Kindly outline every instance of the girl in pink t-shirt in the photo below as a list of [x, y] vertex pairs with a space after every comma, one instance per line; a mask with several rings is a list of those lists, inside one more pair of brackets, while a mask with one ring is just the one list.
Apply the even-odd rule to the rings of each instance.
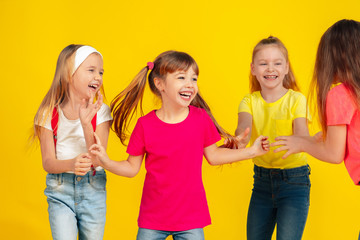
[[142, 114], [141, 104], [147, 78], [151, 90], [155, 95], [161, 98], [162, 105], [160, 109], [154, 110], [139, 119], [131, 135], [127, 151], [129, 155], [127, 161], [116, 161], [110, 160], [96, 135], [96, 143], [90, 149], [100, 160], [104, 168], [118, 175], [129, 177], [133, 177], [138, 173], [145, 155], [146, 175], [138, 220], [139, 230], [137, 236], [138, 240], [166, 239], [167, 236], [172, 235], [174, 239], [200, 240], [204, 238], [203, 228], [211, 223], [201, 172], [203, 155], [211, 165], [224, 164], [251, 158], [266, 153], [270, 147], [266, 137], [260, 136], [251, 147], [242, 149], [231, 149], [217, 147], [216, 143], [221, 139], [220, 135], [230, 137], [216, 122], [208, 106], [199, 93], [197, 83], [199, 69], [194, 59], [186, 53], [174, 51], [168, 51], [159, 55], [154, 62], [150, 62], [143, 68], [126, 89], [121, 92], [112, 102], [111, 107], [114, 118], [114, 129], [123, 144], [127, 138], [126, 131], [133, 115], [139, 105]]
[[284, 136], [276, 138], [277, 142], [273, 143], [272, 146], [281, 146], [275, 152], [287, 151], [283, 157], [285, 158], [291, 154], [302, 152], [306, 152], [320, 160], [331, 163], [340, 163], [344, 160], [347, 169], [354, 183], [359, 186], [360, 180], [360, 147], [359, 143], [360, 135], [360, 110], [359, 112], [360, 101], [360, 23], [353, 20], [340, 20], [328, 29], [321, 38], [318, 48], [312, 85], [312, 89], [316, 90], [317, 98], [317, 106], [323, 131], [317, 134], [313, 137], [295, 136]]

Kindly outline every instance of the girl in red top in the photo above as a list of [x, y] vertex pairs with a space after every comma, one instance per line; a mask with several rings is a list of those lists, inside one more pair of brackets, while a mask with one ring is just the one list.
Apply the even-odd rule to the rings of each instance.
[[360, 23], [353, 20], [339, 20], [325, 32], [320, 41], [317, 53], [313, 80], [311, 86], [316, 90], [317, 98], [317, 106], [323, 132], [317, 134], [313, 137], [297, 136], [282, 136], [276, 138], [277, 142], [273, 143], [272, 146], [280, 146], [275, 152], [287, 151], [283, 157], [285, 158], [291, 154], [302, 152], [306, 152], [320, 160], [331, 163], [340, 163], [344, 160], [347, 169], [354, 183], [359, 186], [360, 180], [360, 113], [359, 109], [360, 103]]
[[[360, 114], [359, 110], [360, 98], [360, 23], [353, 20], [341, 20], [336, 23], [327, 30], [322, 37], [319, 44], [315, 66], [314, 77], [311, 86], [316, 89], [318, 108], [322, 129], [322, 137], [318, 134], [313, 137], [289, 136], [277, 137], [278, 142], [271, 144], [275, 146], [283, 145], [275, 151], [287, 151], [283, 158], [285, 158], [291, 154], [299, 152], [306, 152], [320, 160], [331, 163], [340, 163], [344, 160], [345, 164], [350, 175], [355, 184], [359, 185], [360, 177], [360, 146], [358, 142], [360, 138]], [[335, 83], [336, 87], [332, 87]]]

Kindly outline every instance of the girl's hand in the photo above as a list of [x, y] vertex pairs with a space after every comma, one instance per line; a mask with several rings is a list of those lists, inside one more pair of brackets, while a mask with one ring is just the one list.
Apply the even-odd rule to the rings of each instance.
[[270, 144], [268, 140], [268, 137], [263, 136], [259, 136], [255, 141], [251, 147], [254, 149], [254, 153], [255, 155], [254, 157], [260, 156], [268, 152], [270, 147]]
[[99, 165], [103, 166], [105, 164], [110, 160], [107, 154], [105, 149], [101, 144], [100, 140], [96, 133], [94, 133], [95, 140], [95, 144], [94, 144], [89, 148], [89, 152], [94, 155], [96, 156], [94, 160], [95, 160], [94, 165]]
[[91, 124], [91, 121], [95, 115], [99, 110], [101, 107], [103, 103], [103, 97], [99, 90], [97, 93], [97, 95], [98, 97], [96, 102], [94, 104], [94, 100], [95, 96], [91, 91], [91, 96], [87, 102], [86, 99], [84, 99], [82, 100], [82, 104], [80, 107], [79, 113], [81, 124], [84, 126], [88, 124]]
[[293, 136], [280, 136], [275, 138], [275, 142], [271, 144], [271, 147], [277, 146], [281, 146], [277, 148], [272, 152], [278, 153], [276, 152], [287, 151], [283, 156], [282, 158], [284, 159], [288, 157], [289, 155], [298, 153], [303, 151], [301, 147], [302, 145], [302, 141], [303, 137], [299, 136], [291, 135]]
[[90, 155], [87, 153], [81, 153], [83, 154], [79, 154], [74, 160], [73, 173], [74, 171], [75, 175], [85, 175], [89, 170], [90, 172], [91, 168], [92, 163]]
[[245, 148], [247, 144], [247, 140], [246, 139], [250, 131], [250, 128], [246, 128], [241, 134], [235, 137], [230, 137], [225, 139], [224, 143], [224, 147], [232, 149], [240, 149]]

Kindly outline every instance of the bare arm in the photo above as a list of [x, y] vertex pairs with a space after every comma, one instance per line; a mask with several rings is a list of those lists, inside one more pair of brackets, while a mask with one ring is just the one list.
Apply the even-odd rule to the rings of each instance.
[[337, 125], [335, 126], [328, 126], [327, 131], [326, 139], [323, 141], [316, 141], [316, 137], [302, 136], [285, 136], [277, 137], [275, 143], [271, 144], [273, 146], [281, 146], [273, 152], [286, 151], [288, 152], [284, 154], [283, 158], [285, 158], [291, 154], [301, 152], [306, 152], [316, 158], [320, 160], [325, 162], [338, 164], [342, 162], [344, 158], [345, 154], [346, 142], [346, 138], [347, 132], [346, 125]]
[[[252, 127], [252, 115], [246, 112], [241, 112], [239, 113], [238, 114], [238, 123], [237, 127], [235, 131], [235, 135], [238, 136], [244, 133], [246, 129], [249, 129], [249, 131], [246, 136], [239, 141], [238, 144], [239, 148], [244, 147], [249, 143], [251, 135]], [[240, 143], [241, 146], [239, 146]]]
[[78, 155], [75, 159], [61, 160], [57, 160], [55, 153], [55, 149], [53, 137], [53, 132], [42, 127], [41, 126], [40, 141], [42, 157], [42, 163], [43, 167], [46, 172], [55, 174], [60, 173], [71, 171], [78, 175], [84, 175], [90, 170], [91, 164], [91, 159], [89, 153], [85, 153]]
[[[80, 121], [83, 129], [87, 150], [89, 147], [95, 143], [94, 136], [94, 131], [91, 122], [96, 113], [98, 112], [101, 107], [103, 103], [103, 99], [102, 94], [99, 92], [97, 93], [98, 97], [97, 101], [94, 104], [94, 99], [95, 95], [91, 95], [90, 99], [86, 102], [85, 98], [81, 101], [83, 101], [81, 106], [79, 110]], [[99, 138], [100, 136], [101, 140], [105, 140], [106, 134], [105, 132], [106, 130], [104, 125], [100, 131], [97, 130], [100, 125], [96, 127], [96, 132], [99, 133]], [[107, 143], [107, 139], [103, 143]], [[107, 133], [110, 130], [108, 129], [107, 129]], [[106, 149], [106, 144], [105, 147]], [[108, 137], [108, 133], [107, 134]]]
[[308, 128], [307, 119], [305, 118], [296, 118], [293, 122], [293, 135], [304, 136], [309, 136], [309, 132]]
[[260, 136], [256, 140], [252, 146], [247, 148], [239, 149], [233, 149], [217, 147], [217, 145], [213, 144], [205, 148], [204, 149], [204, 155], [210, 165], [218, 165], [230, 163], [234, 162], [248, 159], [265, 154], [269, 149], [269, 142], [267, 141], [267, 137]]
[[115, 174], [126, 177], [132, 177], [136, 176], [140, 169], [143, 159], [144, 155], [135, 156], [131, 155], [129, 155], [127, 160], [123, 161], [117, 161], [111, 160], [108, 156], [104, 147], [101, 143], [100, 137], [96, 135], [98, 134], [94, 134], [96, 143], [91, 146], [89, 150], [92, 154], [96, 155], [99, 160], [100, 165], [105, 169]]
[[[108, 140], [109, 133], [110, 127], [110, 122], [112, 121], [108, 121], [104, 122], [99, 125], [97, 125], [96, 132], [96, 133], [100, 140], [102, 146], [104, 147], [105, 151], [106, 151]], [[97, 160], [99, 160], [95, 155], [91, 154], [90, 153], [94, 166], [95, 167], [101, 165], [101, 163]], [[96, 142], [93, 139], [94, 143]], [[94, 135], [92, 138], [94, 139]]]

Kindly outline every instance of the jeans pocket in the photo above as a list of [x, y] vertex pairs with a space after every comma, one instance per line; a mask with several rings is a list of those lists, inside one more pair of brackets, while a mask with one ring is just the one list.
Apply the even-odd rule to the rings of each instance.
[[54, 190], [61, 186], [63, 182], [59, 181], [59, 174], [47, 174], [46, 179], [46, 189], [49, 190]]
[[107, 183], [106, 173], [104, 172], [97, 172], [96, 175], [91, 177], [91, 179], [90, 184], [93, 189], [97, 191], [106, 191], [106, 181]]
[[304, 175], [293, 176], [285, 178], [284, 180], [287, 184], [294, 185], [305, 186], [309, 186], [310, 188], [311, 184], [310, 179], [308, 174], [304, 174]]

